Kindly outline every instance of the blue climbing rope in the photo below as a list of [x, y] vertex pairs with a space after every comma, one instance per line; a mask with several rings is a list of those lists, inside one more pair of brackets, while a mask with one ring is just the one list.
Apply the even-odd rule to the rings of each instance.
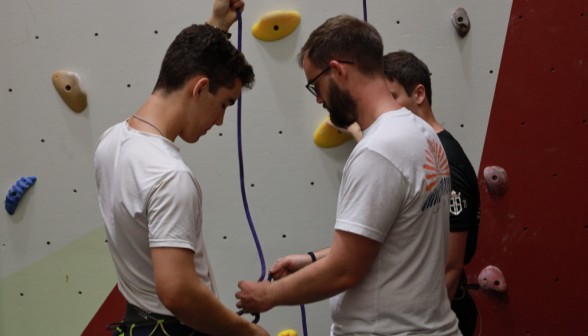
[[367, 9], [366, 0], [363, 0], [363, 4], [364, 16], [364, 21], [367, 22]]
[[[240, 172], [240, 181], [242, 197], [247, 218], [258, 252], [262, 269], [261, 275], [258, 281], [260, 282], [264, 280], [266, 272], [266, 268], [265, 261], [260, 243], [253, 223], [251, 217], [247, 201], [245, 189], [242, 150], [241, 122], [242, 100], [242, 94], [240, 94], [237, 104], [237, 109], [238, 145], [239, 166]], [[237, 10], [238, 26], [238, 50], [242, 51], [242, 18], [240, 10]], [[304, 336], [308, 336], [307, 330], [305, 309], [304, 305], [300, 305], [301, 309]], [[268, 281], [272, 281], [273, 277], [273, 274], [268, 274]]]
[[[237, 109], [238, 111], [237, 116], [238, 138], [238, 152], [239, 162], [240, 178], [241, 192], [246, 215], [250, 227], [258, 252], [262, 268], [261, 275], [258, 281], [260, 282], [265, 279], [266, 269], [265, 261], [261, 246], [253, 223], [251, 217], [249, 209], [245, 190], [244, 175], [242, 151], [241, 120], [242, 92], [238, 98]], [[237, 10], [238, 24], [238, 50], [242, 51], [242, 19], [240, 10]]]

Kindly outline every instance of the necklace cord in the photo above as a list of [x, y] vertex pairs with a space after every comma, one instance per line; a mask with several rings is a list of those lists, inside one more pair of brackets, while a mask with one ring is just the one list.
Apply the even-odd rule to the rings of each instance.
[[165, 136], [161, 130], [153, 124], [150, 122], [135, 115], [133, 115], [133, 117], [150, 125], [159, 131], [164, 138], [165, 138]]

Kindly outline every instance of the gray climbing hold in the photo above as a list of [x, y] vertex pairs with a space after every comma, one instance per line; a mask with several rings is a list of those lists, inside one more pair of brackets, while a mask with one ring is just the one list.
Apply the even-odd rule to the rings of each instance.
[[12, 187], [9, 191], [6, 197], [5, 204], [5, 208], [10, 215], [14, 214], [19, 203], [27, 190], [36, 182], [37, 178], [33, 176], [29, 177], [23, 177], [19, 180]]
[[470, 29], [471, 25], [468, 15], [464, 8], [458, 8], [454, 13], [452, 16], [451, 20], [456, 30], [460, 37], [465, 37], [468, 33]]

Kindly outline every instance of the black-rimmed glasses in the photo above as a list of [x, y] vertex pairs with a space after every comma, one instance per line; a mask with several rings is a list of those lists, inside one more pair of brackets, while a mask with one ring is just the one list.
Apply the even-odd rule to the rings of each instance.
[[[313, 84], [319, 77], [330, 69], [332, 69], [330, 65], [318, 75], [316, 77], [309, 81], [305, 87], [316, 97], [320, 96], [319, 95], [319, 92], [318, 87]], [[355, 62], [351, 61], [348, 61], [336, 60], [337, 62], [342, 63], [348, 64], [352, 64]]]

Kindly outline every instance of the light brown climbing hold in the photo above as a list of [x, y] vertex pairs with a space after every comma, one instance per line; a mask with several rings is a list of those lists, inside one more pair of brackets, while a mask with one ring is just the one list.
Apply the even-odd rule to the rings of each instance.
[[481, 271], [478, 277], [478, 282], [481, 288], [485, 290], [493, 290], [499, 292], [505, 292], [507, 289], [507, 285], [503, 274], [500, 269], [494, 266], [488, 266]]
[[508, 177], [506, 172], [503, 168], [496, 166], [489, 166], [484, 169], [484, 176], [489, 192], [497, 196], [500, 196], [507, 192], [509, 186]]
[[460, 37], [465, 37], [468, 33], [470, 29], [471, 25], [468, 15], [464, 8], [458, 8], [454, 13], [452, 16], [451, 20], [456, 30]]
[[80, 76], [77, 73], [68, 71], [58, 71], [52, 74], [52, 81], [57, 91], [65, 103], [75, 112], [81, 112], [85, 110], [87, 106], [87, 95], [82, 85]]

